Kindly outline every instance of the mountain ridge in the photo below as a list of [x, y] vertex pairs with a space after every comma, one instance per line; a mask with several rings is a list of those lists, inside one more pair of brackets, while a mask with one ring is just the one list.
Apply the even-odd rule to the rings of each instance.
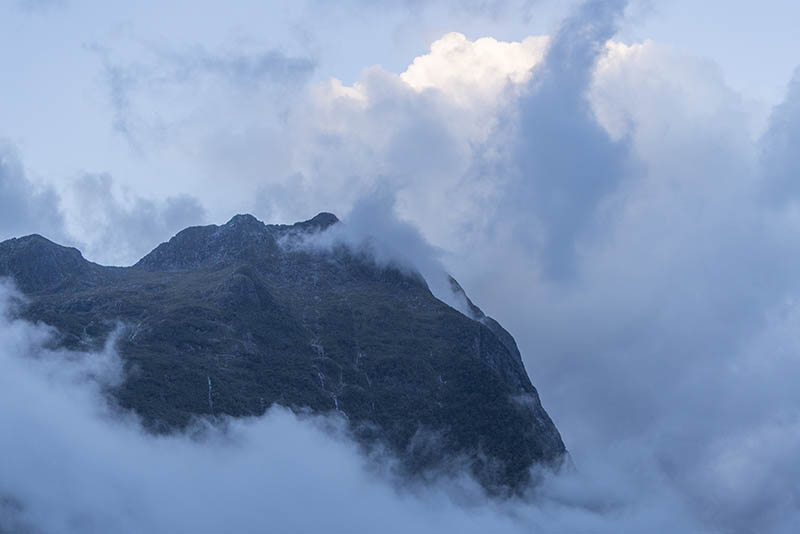
[[[153, 432], [170, 432], [185, 427], [193, 417], [261, 415], [273, 403], [316, 413], [337, 412], [347, 419], [350, 430], [365, 447], [384, 445], [401, 459], [404, 470], [417, 474], [443, 468], [448, 457], [463, 457], [478, 480], [492, 492], [520, 491], [529, 481], [529, 469], [536, 464], [556, 465], [567, 451], [530, 381], [513, 337], [472, 303], [452, 276], [451, 289], [469, 304], [467, 316], [434, 297], [421, 275], [378, 264], [344, 245], [322, 250], [283, 247], [282, 239], [290, 235], [312, 235], [340, 223], [334, 214], [322, 213], [311, 219], [290, 225], [267, 225], [250, 215], [236, 215], [224, 225], [196, 226], [181, 231], [130, 267], [104, 267], [85, 260], [77, 249], [63, 247], [36, 235], [0, 242], [0, 276], [12, 276], [29, 301], [22, 316], [50, 324], [60, 331], [60, 344], [79, 351], [95, 348], [119, 322], [129, 325], [117, 344], [128, 377], [112, 394], [121, 407], [135, 411]], [[420, 435], [436, 436], [436, 448]]]

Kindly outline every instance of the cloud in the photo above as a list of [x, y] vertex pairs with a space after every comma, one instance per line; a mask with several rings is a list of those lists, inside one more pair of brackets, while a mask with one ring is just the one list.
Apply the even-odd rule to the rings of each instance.
[[[226, 112], [229, 123], [243, 118], [241, 98], [251, 111], [260, 100], [272, 99], [271, 106], [262, 108], [265, 113], [280, 113], [279, 101], [304, 85], [316, 67], [315, 61], [306, 57], [294, 57], [276, 49], [245, 51], [240, 48], [233, 51], [209, 50], [200, 45], [179, 51], [169, 48], [132, 43], [128, 46], [139, 51], [137, 55], [128, 51], [94, 45], [92, 49], [102, 57], [109, 101], [113, 115], [113, 128], [127, 140], [136, 152], [163, 148], [166, 143], [186, 136], [189, 129], [201, 129], [201, 135], [217, 134]], [[224, 113], [211, 113], [214, 107], [224, 106]]]
[[[649, 44], [630, 47], [613, 44], [598, 52], [608, 34], [600, 32], [599, 39], [579, 46], [577, 60], [569, 52], [544, 59], [560, 57], [555, 94], [536, 107], [547, 92], [533, 92], [523, 104], [518, 148], [499, 169], [522, 167], [529, 182], [508, 181], [508, 195], [494, 208], [497, 217], [485, 231], [475, 233], [475, 252], [461, 253], [459, 265], [476, 265], [458, 277], [473, 297], [517, 336], [530, 371], [580, 470], [601, 461], [619, 474], [637, 468], [654, 476], [642, 491], [656, 493], [668, 487], [683, 498], [701, 526], [733, 532], [788, 532], [798, 515], [795, 470], [780, 471], [797, 451], [798, 396], [787, 387], [785, 376], [800, 377], [800, 363], [793, 325], [798, 286], [793, 274], [799, 257], [791, 244], [797, 222], [792, 209], [777, 210], [763, 195], [764, 188], [791, 205], [792, 186], [772, 186], [790, 173], [798, 158], [787, 149], [796, 126], [793, 89], [774, 113], [762, 142], [754, 144], [752, 126], [741, 98], [725, 86], [722, 76], [706, 62], [686, 58]], [[574, 74], [562, 65], [590, 66], [591, 77]], [[503, 258], [503, 264], [479, 263], [485, 256]], [[593, 35], [579, 25], [574, 35]], [[555, 251], [547, 241], [550, 235], [557, 236]], [[601, 61], [592, 68], [589, 50]], [[537, 79], [548, 84], [547, 70]], [[636, 468], [623, 456], [636, 459]]]
[[[535, 246], [542, 247], [543, 270], [551, 277], [568, 277], [574, 274], [574, 254], [584, 228], [591, 220], [600, 201], [615, 190], [627, 169], [627, 146], [610, 139], [606, 131], [594, 120], [585, 94], [604, 46], [616, 30], [615, 22], [621, 15], [626, 2], [586, 2], [575, 15], [566, 20], [550, 44], [545, 61], [530, 93], [519, 102], [518, 129], [514, 139], [513, 154], [507, 173], [517, 175], [504, 204], [517, 210], [516, 219], [521, 224], [512, 230]], [[530, 225], [534, 217], [538, 224]]]
[[796, 155], [795, 148], [800, 140], [800, 69], [797, 69], [790, 83], [787, 94], [783, 102], [775, 108], [770, 118], [768, 128], [760, 143], [761, 163], [765, 181], [764, 188], [770, 199], [780, 204], [795, 204], [800, 192], [798, 188], [797, 177], [800, 173], [800, 159]]
[[63, 216], [60, 209], [58, 194], [48, 187], [37, 187], [29, 181], [22, 163], [16, 149], [9, 143], [0, 141], [0, 239], [6, 239], [24, 233], [41, 233], [56, 239], [64, 237], [61, 231]]
[[205, 223], [207, 216], [205, 210], [194, 196], [183, 195], [155, 201], [133, 195], [123, 190], [120, 199], [114, 192], [115, 187], [111, 176], [107, 174], [86, 174], [75, 181], [64, 194], [70, 208], [66, 217], [67, 227], [74, 241], [78, 241], [84, 254], [94, 261], [112, 265], [129, 265], [134, 263], [161, 242], [167, 240], [173, 235], [186, 227]]
[[485, 136], [486, 128], [473, 114], [461, 111], [438, 91], [418, 92], [396, 75], [375, 67], [366, 71], [355, 86], [347, 87], [334, 80], [313, 88], [305, 105], [294, 109], [288, 118], [290, 126], [278, 142], [286, 147], [287, 154], [284, 160], [294, 172], [283, 175], [267, 174], [263, 180], [256, 211], [271, 220], [288, 220], [301, 214], [324, 210], [342, 213], [349, 211], [359, 197], [370, 194], [385, 183], [391, 190], [426, 188], [430, 197], [418, 197], [419, 202], [436, 201], [440, 190], [447, 190], [460, 175], [452, 171], [469, 164], [470, 139]]
[[[261, 139], [261, 143], [285, 147], [284, 153], [270, 161], [270, 168], [257, 177], [260, 187], [253, 210], [267, 220], [293, 220], [321, 210], [347, 214], [359, 199], [389, 191], [404, 218], [412, 219], [428, 234], [442, 217], [441, 205], [447, 205], [447, 216], [465, 224], [484, 216], [482, 208], [495, 192], [497, 184], [478, 177], [464, 184], [479, 150], [489, 157], [502, 150], [492, 138], [504, 111], [514, 106], [543, 56], [548, 41], [547, 37], [532, 37], [521, 43], [509, 43], [487, 38], [469, 42], [462, 34], [451, 33], [432, 43], [430, 53], [420, 56], [400, 76], [375, 66], [364, 71], [360, 79], [350, 87], [335, 79], [308, 87], [307, 98], [289, 111], [287, 126], [279, 138]], [[439, 243], [464, 238], [453, 233], [435, 238]], [[501, 66], [495, 62], [498, 57], [506, 58]], [[441, 226], [442, 231], [454, 228], [450, 224]]]
[[394, 200], [390, 194], [367, 197], [359, 200], [348, 214], [347, 219], [320, 232], [296, 236], [290, 234], [282, 245], [289, 247], [297, 247], [330, 252], [339, 247], [346, 247], [366, 261], [373, 262], [381, 268], [393, 267], [413, 276], [421, 276], [432, 293], [440, 300], [468, 316], [474, 317], [464, 295], [454, 292], [449, 276], [442, 262], [442, 251], [430, 245], [415, 226], [398, 219], [394, 212]]
[[157, 245], [185, 227], [206, 222], [206, 212], [195, 197], [182, 195], [155, 201], [140, 197], [118, 187], [109, 174], [86, 174], [73, 181], [59, 191], [51, 187], [34, 185], [27, 176], [21, 159], [14, 146], [7, 143], [0, 146], [0, 240], [38, 233], [58, 243], [79, 247], [89, 259], [107, 264], [120, 265], [132, 264]]
[[[605, 503], [593, 492], [587, 499], [609, 524], [626, 513], [688, 531], [789, 532], [799, 513], [792, 456], [798, 452], [798, 396], [790, 386], [800, 375], [795, 329], [798, 255], [793, 244], [798, 224], [792, 173], [799, 160], [790, 147], [798, 129], [796, 82], [791, 85], [785, 102], [775, 108], [765, 135], [755, 142], [757, 124], [744, 98], [730, 89], [712, 61], [689, 57], [655, 43], [627, 45], [610, 41], [624, 5], [591, 1], [565, 23], [520, 89], [502, 94], [488, 107], [458, 105], [445, 81], [434, 81], [421, 92], [382, 69], [370, 69], [351, 87], [333, 82], [319, 90], [308, 133], [300, 136], [303, 195], [288, 180], [275, 198], [300, 199], [298, 206], [335, 204], [343, 217], [366, 198], [378, 197], [431, 241], [472, 298], [517, 336], [527, 367], [581, 472], [594, 474], [614, 500]], [[477, 109], [491, 117], [489, 128], [473, 127]], [[303, 144], [323, 132], [325, 142]]]
[[0, 530], [19, 532], [186, 532], [252, 531], [309, 532], [323, 530], [333, 532], [439, 532], [444, 531], [518, 533], [534, 530], [616, 532], [621, 528], [668, 532], [665, 527], [685, 527], [684, 532], [694, 531], [673, 495], [649, 494], [644, 502], [656, 502], [661, 516], [645, 515], [621, 500], [625, 496], [591, 484], [576, 474], [541, 488], [537, 500], [489, 501], [471, 480], [442, 480], [430, 486], [406, 485], [387, 469], [364, 458], [342, 430], [342, 420], [292, 414], [286, 409], [274, 408], [261, 417], [199, 422], [186, 433], [160, 437], [145, 432], [133, 415], [120, 412], [105, 395], [106, 388], [120, 380], [120, 366], [111, 339], [100, 353], [76, 353], [51, 348], [53, 331], [15, 318], [13, 311], [24, 305], [12, 287], [0, 287], [0, 335], [5, 340], [0, 351], [0, 401], [15, 408], [0, 412], [0, 424], [15, 431], [0, 434], [0, 449], [5, 459], [0, 480]]
[[543, 59], [549, 39], [545, 36], [529, 37], [521, 42], [501, 42], [487, 36], [470, 42], [463, 34], [452, 32], [431, 44], [430, 53], [417, 57], [400, 77], [408, 85], [419, 91], [431, 88], [440, 91], [457, 104], [470, 108], [478, 105], [483, 101], [494, 101], [510, 85], [517, 88], [529, 81], [533, 68]]
[[[367, 69], [358, 82], [348, 87], [335, 80], [312, 88], [309, 105], [290, 113], [288, 139], [281, 140], [291, 155], [288, 162], [293, 172], [264, 179], [256, 210], [269, 218], [290, 219], [290, 214], [323, 210], [347, 212], [359, 197], [381, 188], [392, 189], [401, 216], [418, 224], [427, 238], [456, 248], [469, 240], [470, 229], [497, 215], [492, 210], [499, 205], [515, 211], [515, 220], [524, 222], [507, 230], [522, 235], [548, 251], [540, 257], [551, 275], [567, 273], [582, 230], [604, 196], [613, 192], [628, 163], [627, 146], [612, 138], [594, 119], [586, 94], [597, 58], [602, 56], [624, 4], [589, 4], [577, 18], [590, 21], [583, 36], [576, 28], [565, 27], [551, 42], [547, 37], [532, 37], [520, 43], [509, 43], [487, 38], [469, 42], [462, 34], [450, 33], [432, 44], [430, 53], [418, 57], [399, 77], [378, 67]], [[606, 144], [576, 158], [572, 146], [593, 147], [601, 142]], [[551, 58], [546, 66], [541, 62], [546, 53]], [[582, 197], [569, 193], [575, 189], [584, 192]], [[588, 39], [584, 46], [573, 35]]]

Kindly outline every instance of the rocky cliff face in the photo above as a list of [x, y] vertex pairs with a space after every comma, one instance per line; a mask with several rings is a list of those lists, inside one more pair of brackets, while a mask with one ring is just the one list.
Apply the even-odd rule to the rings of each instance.
[[529, 468], [536, 463], [557, 464], [566, 450], [526, 373], [513, 337], [472, 303], [454, 279], [451, 287], [469, 303], [469, 317], [435, 299], [420, 275], [377, 265], [369, 257], [342, 246], [326, 250], [287, 246], [286, 242], [337, 224], [336, 216], [324, 213], [295, 225], [266, 225], [249, 215], [238, 215], [224, 225], [187, 228], [129, 268], [104, 267], [86, 261], [77, 250], [56, 245], [37, 235], [0, 242], [0, 276], [11, 276], [30, 299], [23, 315], [56, 326], [63, 344], [74, 349], [92, 349], [121, 324], [124, 330], [117, 346], [126, 366], [126, 381], [113, 392], [120, 405], [137, 412], [154, 432], [166, 432], [185, 427], [194, 416], [259, 415], [274, 403], [319, 413], [336, 412], [346, 419], [355, 437], [368, 448], [381, 443], [397, 454], [408, 473], [423, 474], [443, 469], [456, 457], [492, 492], [519, 491], [528, 481]]

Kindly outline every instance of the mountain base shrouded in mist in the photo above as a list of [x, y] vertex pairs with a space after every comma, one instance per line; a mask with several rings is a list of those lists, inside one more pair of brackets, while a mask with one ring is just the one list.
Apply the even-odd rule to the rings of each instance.
[[190, 227], [156, 248], [132, 267], [104, 267], [85, 260], [78, 250], [62, 247], [36, 235], [0, 243], [0, 275], [11, 277], [27, 298], [20, 315], [56, 327], [59, 345], [74, 351], [98, 350], [113, 334], [124, 366], [124, 379], [110, 389], [119, 406], [134, 411], [152, 431], [162, 434], [185, 428], [197, 417], [262, 415], [272, 404], [299, 411], [340, 414], [357, 440], [369, 449], [383, 446], [400, 459], [401, 471], [426, 476], [466, 467], [492, 493], [518, 492], [529, 483], [531, 466], [560, 464], [566, 449], [529, 379], [513, 337], [472, 303], [454, 279], [449, 280], [454, 297], [466, 303], [463, 314], [436, 298], [421, 275], [398, 264], [376, 262], [367, 243], [360, 248], [338, 243], [321, 246], [313, 241], [339, 222], [335, 216], [324, 213], [295, 225], [267, 225], [248, 215], [238, 215], [222, 226]]

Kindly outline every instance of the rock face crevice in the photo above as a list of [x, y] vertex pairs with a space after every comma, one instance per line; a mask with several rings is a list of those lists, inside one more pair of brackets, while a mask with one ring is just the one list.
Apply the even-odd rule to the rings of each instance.
[[237, 215], [224, 225], [186, 228], [129, 268], [105, 267], [86, 261], [76, 249], [61, 247], [37, 235], [0, 242], [0, 276], [11, 276], [29, 299], [23, 315], [52, 325], [61, 331], [63, 344], [77, 350], [95, 348], [121, 322], [129, 327], [117, 344], [127, 370], [125, 381], [113, 391], [119, 405], [137, 412], [152, 431], [168, 432], [185, 427], [192, 417], [206, 415], [257, 416], [276, 403], [295, 409], [338, 413], [347, 420], [352, 433], [367, 447], [381, 444], [397, 455], [404, 470], [415, 475], [445, 469], [456, 457], [493, 493], [520, 491], [529, 481], [529, 469], [535, 464], [557, 465], [565, 455], [564, 445], [529, 379], [513, 337], [472, 303], [454, 279], [452, 289], [469, 303], [469, 318], [435, 298], [420, 275], [382, 266], [343, 246], [324, 250], [280, 246], [285, 236], [323, 231], [339, 222], [333, 214], [324, 213], [295, 225], [267, 225], [249, 215]]

